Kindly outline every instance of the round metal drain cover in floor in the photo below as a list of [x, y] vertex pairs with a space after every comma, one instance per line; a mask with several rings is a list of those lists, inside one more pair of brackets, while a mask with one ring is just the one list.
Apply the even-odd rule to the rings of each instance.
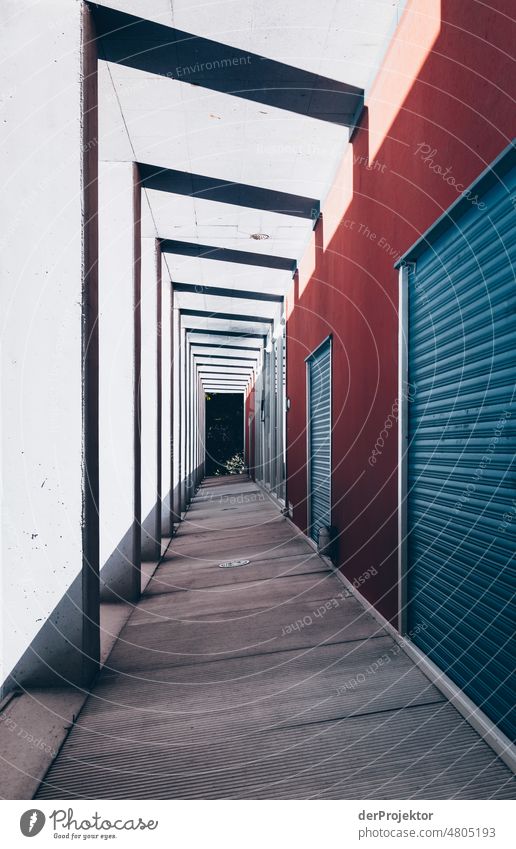
[[219, 566], [221, 568], [230, 568], [234, 567], [245, 566], [249, 564], [250, 560], [241, 559], [239, 560], [233, 560], [220, 563]]

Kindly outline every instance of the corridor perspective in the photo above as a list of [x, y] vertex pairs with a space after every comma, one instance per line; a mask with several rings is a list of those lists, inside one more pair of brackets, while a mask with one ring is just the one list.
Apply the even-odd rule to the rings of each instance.
[[356, 598], [254, 483], [245, 477], [207, 478], [194, 497], [180, 530], [127, 623], [70, 735], [38, 791], [37, 798], [283, 798], [513, 798], [512, 774]]
[[516, 760], [515, 662], [516, 512], [516, 117], [515, 0], [4, 0], [0, 31], [3, 75], [1, 273], [1, 586], [0, 799], [514, 799]]

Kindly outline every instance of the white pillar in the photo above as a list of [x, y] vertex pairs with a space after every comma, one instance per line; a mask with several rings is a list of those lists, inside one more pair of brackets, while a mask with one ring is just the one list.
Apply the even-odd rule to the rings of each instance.
[[161, 388], [158, 384], [158, 307], [161, 295], [158, 256], [159, 248], [154, 237], [142, 238], [141, 275], [141, 418], [141, 522], [142, 527], [141, 548], [142, 560], [154, 561], [160, 557], [161, 537], [160, 473], [158, 462], [161, 449], [161, 441], [160, 398]]
[[185, 397], [186, 401], [185, 444], [185, 507], [189, 504], [191, 492], [191, 398], [191, 376], [190, 349], [186, 334], [185, 337], [184, 357], [185, 363]]
[[180, 483], [180, 510], [181, 514], [185, 511], [186, 503], [187, 447], [188, 442], [187, 423], [187, 414], [186, 416], [187, 404], [186, 371], [186, 334], [184, 328], [181, 327], [179, 358], [180, 382], [180, 437], [179, 441], [180, 461], [179, 477]]
[[180, 366], [181, 358], [181, 327], [179, 310], [173, 307], [173, 323], [172, 346], [173, 359], [172, 378], [172, 405], [173, 409], [172, 428], [172, 446], [173, 450], [172, 459], [173, 476], [172, 487], [173, 492], [172, 517], [173, 522], [176, 526], [181, 521], [181, 370]]
[[191, 346], [189, 352], [190, 375], [191, 393], [191, 431], [190, 466], [191, 470], [190, 475], [190, 499], [193, 495], [196, 484], [196, 462], [195, 457], [197, 437], [197, 385], [196, 372]]
[[3, 175], [2, 198], [9, 215], [0, 234], [3, 275], [0, 302], [2, 348], [0, 390], [2, 431], [1, 464], [2, 495], [0, 548], [3, 652], [2, 682], [10, 675], [5, 686], [85, 683], [97, 670], [99, 651], [98, 608], [98, 487], [97, 376], [97, 151], [97, 105], [96, 58], [91, 47], [81, 45], [81, 26], [85, 42], [91, 38], [88, 13], [81, 4], [62, 0], [20, 1], [10, 9], [9, 27], [3, 29]]
[[161, 369], [162, 395], [161, 410], [162, 414], [161, 423], [161, 496], [162, 500], [161, 517], [161, 532], [163, 537], [170, 537], [173, 531], [172, 521], [173, 501], [173, 453], [175, 449], [173, 442], [172, 424], [173, 420], [173, 345], [173, 289], [167, 275], [163, 273], [162, 284], [161, 315]]
[[102, 595], [111, 599], [135, 600], [140, 593], [140, 516], [139, 495], [140, 443], [138, 429], [138, 413], [140, 263], [140, 189], [135, 164], [127, 162], [101, 162], [99, 177], [99, 305], [100, 393], [99, 425], [100, 429], [100, 506], [101, 536], [100, 541]]

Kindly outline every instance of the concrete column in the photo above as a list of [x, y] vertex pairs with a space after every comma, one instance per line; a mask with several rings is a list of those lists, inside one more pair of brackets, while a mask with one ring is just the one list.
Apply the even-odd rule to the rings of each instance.
[[185, 385], [187, 402], [186, 413], [187, 417], [186, 426], [186, 435], [187, 439], [186, 444], [186, 503], [189, 504], [191, 497], [191, 454], [192, 432], [192, 392], [191, 367], [190, 346], [188, 340], [185, 340]]
[[195, 486], [195, 454], [196, 434], [197, 430], [196, 425], [196, 386], [195, 369], [193, 361], [192, 350], [190, 346], [188, 354], [189, 360], [190, 405], [190, 448], [189, 452], [190, 462], [190, 473], [189, 478], [190, 482], [189, 501], [193, 497]]
[[142, 239], [141, 319], [142, 347], [140, 395], [141, 401], [141, 456], [142, 460], [141, 473], [141, 548], [142, 560], [153, 561], [159, 559], [161, 547], [161, 501], [160, 497], [161, 471], [158, 467], [161, 450], [161, 386], [158, 382], [158, 307], [161, 297], [161, 272], [157, 273], [158, 266], [157, 257], [160, 248], [154, 237]]
[[200, 383], [199, 376], [196, 368], [195, 372], [196, 394], [196, 432], [195, 455], [195, 472], [196, 486], [198, 486], [200, 479], [199, 475], [200, 457]]
[[173, 288], [166, 275], [162, 282], [161, 313], [161, 365], [162, 377], [161, 456], [161, 533], [163, 537], [170, 537], [173, 532], [173, 454], [174, 448], [172, 427], [173, 423], [173, 334], [174, 319], [172, 306], [173, 302]]
[[204, 392], [201, 381], [199, 379], [199, 398], [200, 420], [199, 447], [199, 481], [201, 481], [204, 475], [203, 469], [204, 459], [204, 431], [205, 427], [204, 423], [205, 419], [205, 403]]
[[172, 306], [172, 321], [173, 325], [172, 342], [172, 408], [173, 412], [172, 425], [172, 443], [173, 447], [172, 460], [172, 487], [173, 491], [172, 520], [176, 526], [181, 520], [181, 380], [180, 359], [181, 331], [179, 310]]
[[185, 390], [185, 490], [185, 508], [189, 504], [191, 491], [191, 464], [190, 460], [191, 440], [191, 389], [190, 366], [189, 345], [185, 334], [184, 358]]
[[163, 409], [163, 373], [162, 350], [162, 332], [163, 328], [162, 319], [162, 258], [160, 240], [155, 238], [155, 268], [157, 289], [156, 295], [156, 384], [157, 402], [156, 406], [157, 420], [156, 440], [157, 496], [155, 527], [157, 558], [161, 557], [161, 544], [162, 500], [163, 496], [162, 483], [162, 468], [163, 464], [162, 447]]
[[186, 380], [186, 336], [184, 328], [181, 327], [179, 354], [180, 386], [180, 432], [179, 439], [180, 463], [180, 512], [183, 513], [186, 507], [187, 444], [188, 440], [186, 411], [187, 403]]
[[100, 585], [99, 468], [99, 373], [98, 288], [98, 78], [97, 70], [98, 61], [93, 20], [88, 5], [80, 3], [81, 32], [80, 40], [81, 70], [81, 143], [82, 261], [82, 472], [83, 509], [82, 514], [82, 566], [81, 589], [82, 631], [80, 644], [82, 659], [80, 680], [83, 685], [88, 684], [98, 672], [100, 660]]
[[140, 193], [137, 170], [132, 162], [101, 162], [100, 167], [99, 189], [100, 255], [99, 262], [100, 284], [100, 310], [99, 321], [100, 343], [100, 450], [101, 590], [103, 598], [130, 600], [138, 598], [140, 590], [140, 511], [139, 500], [140, 478], [139, 396], [140, 346]]
[[96, 61], [89, 14], [82, 4], [56, 0], [36, 3], [20, 0], [9, 17], [9, 28], [2, 36], [4, 105], [2, 154], [4, 167], [3, 201], [11, 212], [0, 235], [4, 281], [0, 292], [1, 338], [1, 471], [2, 489], [0, 557], [4, 639], [1, 678], [6, 691], [14, 686], [86, 684], [97, 670], [99, 657], [98, 546], [98, 482], [97, 193], [97, 96]]
[[198, 427], [197, 431], [196, 452], [196, 478], [197, 486], [200, 482], [200, 465], [201, 461], [200, 454], [201, 428], [201, 407], [200, 403], [201, 397], [201, 389], [199, 377], [197, 377], [197, 383], [198, 401], [197, 405], [198, 417]]
[[190, 384], [191, 388], [191, 421], [190, 428], [191, 432], [190, 455], [190, 500], [192, 497], [195, 489], [196, 481], [196, 468], [195, 455], [197, 436], [197, 384], [195, 366], [192, 354], [192, 350], [190, 347], [189, 354]]
[[198, 376], [198, 419], [199, 423], [198, 430], [198, 438], [197, 461], [198, 467], [197, 474], [199, 483], [201, 482], [203, 475], [203, 459], [204, 431], [204, 417], [205, 407], [204, 392], [200, 378]]

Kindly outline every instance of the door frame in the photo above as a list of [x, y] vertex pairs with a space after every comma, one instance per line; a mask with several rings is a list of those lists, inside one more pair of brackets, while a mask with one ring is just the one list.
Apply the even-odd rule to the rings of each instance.
[[401, 635], [406, 635], [408, 626], [407, 551], [407, 533], [408, 527], [407, 508], [408, 486], [408, 380], [409, 316], [409, 287], [410, 273], [415, 271], [415, 263], [404, 263], [399, 269], [398, 347], [398, 390], [397, 394], [398, 406], [398, 474], [397, 478], [398, 494], [398, 630]]

